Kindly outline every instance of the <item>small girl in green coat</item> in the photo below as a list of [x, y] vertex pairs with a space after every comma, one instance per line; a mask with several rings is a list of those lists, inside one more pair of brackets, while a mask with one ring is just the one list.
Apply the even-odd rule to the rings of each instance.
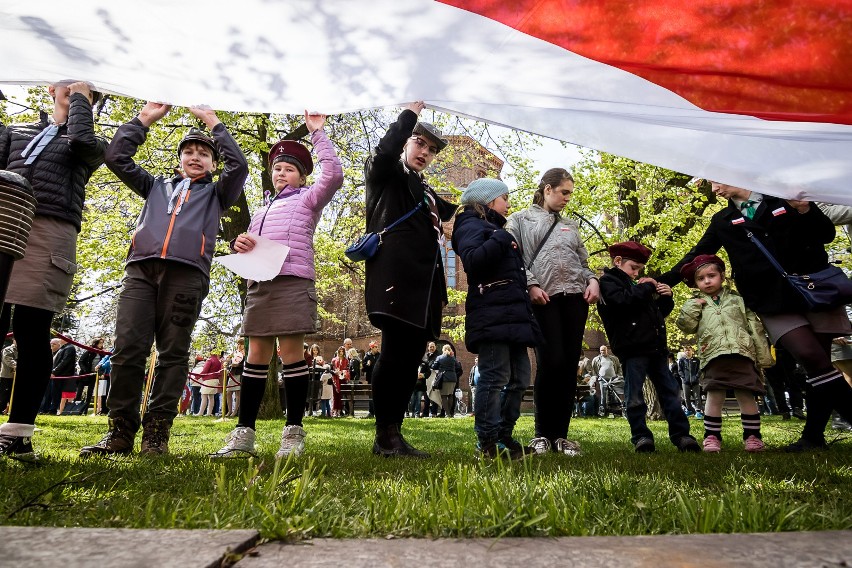
[[715, 255], [700, 255], [681, 269], [681, 275], [687, 284], [698, 288], [700, 295], [685, 302], [676, 323], [684, 333], [697, 333], [698, 349], [702, 372], [700, 383], [706, 394], [704, 419], [705, 431], [703, 447], [705, 452], [719, 452], [721, 448], [721, 412], [727, 390], [732, 389], [740, 406], [745, 450], [749, 452], [761, 452], [764, 448], [760, 430], [760, 416], [754, 395], [766, 393], [759, 367], [772, 366], [772, 360], [763, 326], [755, 314], [745, 306], [740, 294], [723, 286], [725, 269], [725, 263]]

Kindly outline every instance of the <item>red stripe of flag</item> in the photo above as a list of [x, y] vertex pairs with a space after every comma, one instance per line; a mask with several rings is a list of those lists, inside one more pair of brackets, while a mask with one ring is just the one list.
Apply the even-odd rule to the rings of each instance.
[[761, 1], [757, 0], [641, 0], [637, 1], [567, 0], [438, 0], [444, 3], [491, 19], [575, 53], [634, 74], [674, 92], [699, 107], [709, 111], [748, 115], [773, 120], [821, 122], [852, 124], [852, 72], [848, 71], [852, 55], [852, 0]]

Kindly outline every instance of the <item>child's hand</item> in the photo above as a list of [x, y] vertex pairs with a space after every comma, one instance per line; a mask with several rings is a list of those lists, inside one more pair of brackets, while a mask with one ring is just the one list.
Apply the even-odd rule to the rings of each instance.
[[642, 277], [638, 279], [637, 284], [651, 283], [655, 288], [656, 288], [658, 284], [657, 281], [652, 278], [648, 277]]
[[148, 127], [164, 117], [168, 113], [171, 108], [171, 105], [148, 101], [140, 112], [138, 117], [143, 126]]
[[408, 104], [405, 108], [414, 112], [419, 116], [421, 111], [425, 108], [426, 104], [422, 101], [415, 101]]
[[671, 287], [666, 284], [662, 283], [656, 283], [656, 290], [658, 294], [665, 296], [672, 296], [672, 291]]
[[238, 253], [246, 253], [251, 251], [256, 246], [256, 242], [249, 234], [243, 233], [236, 238], [234, 242], [233, 249]]
[[307, 128], [310, 133], [312, 133], [323, 128], [327, 115], [318, 113], [309, 113], [306, 109], [305, 114], [305, 123]]
[[194, 105], [189, 108], [190, 113], [197, 118], [202, 121], [205, 125], [210, 130], [221, 122], [213, 109], [207, 105]]
[[701, 298], [693, 298], [694, 302], [701, 306], [703, 306], [707, 303], [705, 299]]
[[539, 286], [535, 285], [529, 288], [529, 293], [532, 304], [541, 305], [546, 305], [549, 301], [549, 297], [547, 293], [542, 290]]

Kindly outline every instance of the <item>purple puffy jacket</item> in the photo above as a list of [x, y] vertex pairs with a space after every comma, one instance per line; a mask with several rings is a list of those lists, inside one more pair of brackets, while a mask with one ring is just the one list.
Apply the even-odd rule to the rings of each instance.
[[324, 131], [320, 129], [312, 133], [311, 137], [321, 168], [320, 178], [313, 185], [296, 188], [287, 186], [271, 199], [267, 198], [264, 208], [253, 215], [249, 228], [248, 233], [260, 235], [290, 247], [289, 253], [280, 271], [280, 275], [291, 275], [312, 280], [316, 278], [314, 262], [313, 235], [323, 209], [331, 200], [343, 182], [343, 172], [341, 164], [330, 141]]

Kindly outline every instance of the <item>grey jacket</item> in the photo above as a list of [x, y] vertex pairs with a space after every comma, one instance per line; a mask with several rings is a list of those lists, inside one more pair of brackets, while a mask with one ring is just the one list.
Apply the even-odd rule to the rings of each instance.
[[2, 365], [0, 365], [0, 378], [12, 378], [17, 365], [17, 360], [18, 354], [16, 345], [12, 344], [2, 350]]
[[217, 181], [213, 182], [210, 175], [192, 182], [184, 199], [178, 199], [170, 212], [169, 207], [175, 186], [182, 179], [152, 175], [133, 161], [139, 146], [146, 140], [148, 130], [136, 117], [120, 127], [106, 151], [106, 165], [128, 187], [146, 200], [137, 222], [127, 259], [128, 263], [154, 258], [166, 259], [195, 266], [208, 277], [222, 214], [237, 202], [248, 174], [247, 162], [238, 145], [222, 123], [218, 124], [210, 132], [217, 145], [225, 168]]
[[[572, 294], [585, 292], [589, 280], [596, 276], [588, 265], [588, 253], [580, 237], [578, 225], [571, 219], [559, 216], [558, 224], [551, 233], [535, 260], [531, 268], [526, 271], [528, 288], [536, 284], [548, 295], [559, 293]], [[529, 267], [531, 258], [553, 223], [555, 213], [549, 213], [540, 206], [533, 204], [527, 209], [513, 213], [509, 218], [505, 227], [515, 238], [521, 247], [524, 267]]]

